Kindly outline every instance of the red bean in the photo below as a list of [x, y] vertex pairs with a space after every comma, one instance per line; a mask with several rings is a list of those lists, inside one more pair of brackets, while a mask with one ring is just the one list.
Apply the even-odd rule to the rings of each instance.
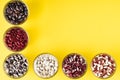
[[80, 55], [75, 53], [73, 53], [68, 55], [64, 58], [62, 66], [63, 70], [63, 71], [68, 77], [73, 78], [79, 78], [80, 77], [85, 73], [86, 69], [87, 65], [86, 67], [86, 62], [84, 58]]
[[10, 50], [15, 51], [20, 51], [24, 49], [27, 45], [28, 41], [28, 37], [27, 34], [22, 28], [18, 27], [13, 27], [9, 29], [8, 29], [5, 34], [4, 40], [6, 45]]

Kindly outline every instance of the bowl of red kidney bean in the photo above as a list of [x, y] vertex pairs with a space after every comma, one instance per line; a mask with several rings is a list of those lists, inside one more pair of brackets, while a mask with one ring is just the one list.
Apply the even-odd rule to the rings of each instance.
[[7, 47], [9, 49], [16, 52], [19, 51], [23, 50], [23, 48], [24, 50], [28, 43], [28, 36], [24, 29], [23, 29], [20, 27], [13, 27], [9, 28], [5, 33], [4, 36], [4, 40], [5, 44]]

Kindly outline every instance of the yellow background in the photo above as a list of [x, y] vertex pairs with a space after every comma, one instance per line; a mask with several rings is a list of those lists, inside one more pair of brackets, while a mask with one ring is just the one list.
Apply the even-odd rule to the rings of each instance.
[[[47, 80], [71, 80], [70, 78], [66, 77], [62, 71], [62, 61], [65, 56], [70, 53], [75, 52], [80, 53], [87, 61], [87, 70], [86, 74], [82, 77], [77, 80], [100, 80], [99, 78], [95, 77], [91, 71], [90, 65], [91, 63], [92, 58], [97, 54], [103, 52], [109, 53], [115, 60], [117, 65], [116, 71], [114, 75], [106, 80], [118, 80], [120, 77], [120, 46], [120, 0], [22, 0], [28, 6], [29, 10], [29, 15], [27, 21], [19, 26], [25, 29], [27, 32], [29, 36], [29, 41], [28, 45], [24, 50], [20, 52], [18, 52], [22, 54], [28, 59], [29, 63], [29, 69], [27, 73], [24, 77], [23, 77], [18, 80], [45, 80], [47, 79], [42, 79], [37, 76], [34, 72], [33, 67], [33, 62], [36, 56], [37, 56], [42, 53], [47, 52], [51, 53], [58, 58], [59, 64], [59, 68], [57, 74], [53, 77]], [[5, 5], [11, 0], [0, 0], [0, 80], [13, 80], [13, 79], [6, 75], [3, 69], [3, 64], [5, 57], [14, 52], [8, 50], [4, 44], [3, 40], [3, 36], [6, 30], [14, 25], [9, 24], [5, 19], [3, 13], [3, 12]]]

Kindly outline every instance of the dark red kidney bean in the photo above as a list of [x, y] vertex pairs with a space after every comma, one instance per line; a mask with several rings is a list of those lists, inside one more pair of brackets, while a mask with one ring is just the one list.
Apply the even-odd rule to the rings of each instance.
[[22, 28], [18, 27], [13, 27], [9, 29], [8, 29], [5, 34], [4, 36], [4, 40], [6, 45], [10, 50], [15, 51], [20, 51], [24, 49], [27, 45], [28, 41], [28, 37], [27, 34]]

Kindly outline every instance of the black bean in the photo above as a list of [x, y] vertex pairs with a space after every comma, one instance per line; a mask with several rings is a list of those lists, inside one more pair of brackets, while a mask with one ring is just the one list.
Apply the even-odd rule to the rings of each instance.
[[22, 2], [18, 0], [13, 0], [15, 1], [10, 1], [5, 7], [4, 13], [5, 17], [9, 23], [10, 22], [12, 24], [17, 25], [23, 23], [25, 20], [26, 22], [26, 20], [28, 16], [28, 10], [25, 4]]

